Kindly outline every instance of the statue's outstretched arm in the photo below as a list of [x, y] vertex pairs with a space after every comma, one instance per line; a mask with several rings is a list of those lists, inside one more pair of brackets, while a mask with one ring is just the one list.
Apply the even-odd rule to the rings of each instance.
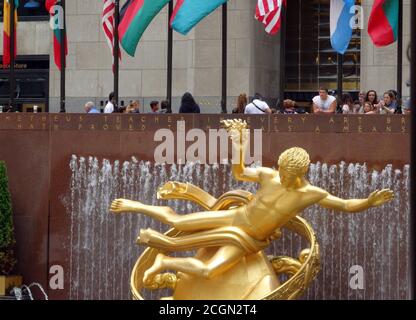
[[392, 191], [388, 189], [385, 189], [380, 191], [378, 190], [374, 191], [367, 199], [354, 199], [346, 200], [330, 195], [329, 195], [318, 203], [321, 206], [328, 209], [347, 212], [351, 213], [360, 212], [368, 209], [374, 207], [380, 206], [387, 202], [391, 201], [395, 197]]

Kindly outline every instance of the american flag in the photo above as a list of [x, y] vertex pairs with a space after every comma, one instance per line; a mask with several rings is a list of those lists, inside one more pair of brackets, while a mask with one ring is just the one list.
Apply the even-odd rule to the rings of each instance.
[[258, 0], [256, 10], [255, 18], [261, 22], [265, 25], [265, 31], [269, 34], [273, 35], [277, 33], [280, 29], [281, 25], [281, 20], [282, 6], [285, 5], [286, 7], [286, 0]]
[[[104, 6], [102, 16], [102, 25], [106, 38], [109, 48], [110, 48], [113, 59], [113, 70], [114, 68], [114, 41], [115, 19], [114, 17], [115, 13], [115, 0], [103, 0], [104, 2]], [[119, 56], [121, 60], [121, 53], [119, 49]]]

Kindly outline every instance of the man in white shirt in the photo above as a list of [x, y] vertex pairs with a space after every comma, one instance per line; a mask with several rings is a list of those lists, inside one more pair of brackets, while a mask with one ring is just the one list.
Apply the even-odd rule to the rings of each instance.
[[335, 97], [328, 94], [328, 89], [322, 86], [319, 90], [319, 95], [313, 98], [313, 110], [315, 114], [332, 114], [336, 112], [337, 105], [337, 101]]
[[244, 114], [271, 114], [272, 112], [270, 108], [266, 102], [262, 101], [263, 100], [260, 94], [256, 93], [254, 96], [252, 103], [248, 104], [245, 108]]
[[104, 113], [113, 113], [114, 111], [114, 92], [111, 92], [109, 96], [109, 100], [107, 104], [104, 109]]

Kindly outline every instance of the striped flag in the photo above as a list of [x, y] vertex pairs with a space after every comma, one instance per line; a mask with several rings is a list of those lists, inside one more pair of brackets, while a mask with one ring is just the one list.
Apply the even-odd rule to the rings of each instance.
[[276, 9], [278, 5], [278, 0], [258, 0], [258, 3], [256, 7], [256, 17], [263, 17], [267, 14]]
[[348, 48], [350, 42], [352, 37], [353, 31], [350, 23], [354, 16], [351, 9], [354, 5], [355, 0], [331, 0], [330, 5], [330, 36], [332, 48], [340, 54], [344, 54]]
[[375, 0], [372, 9], [368, 24], [368, 32], [373, 42], [377, 46], [386, 46], [391, 44], [395, 42], [398, 38], [399, 12], [399, 0]]
[[[113, 72], [114, 70], [114, 41], [115, 19], [115, 0], [102, 0], [104, 1], [104, 5], [102, 15], [102, 25], [105, 36], [109, 47], [111, 51], [113, 62]], [[121, 61], [121, 52], [119, 49], [119, 57]]]
[[11, 25], [10, 9], [11, 5], [9, 2], [14, 1], [15, 5], [14, 17], [15, 21], [14, 30], [14, 56], [16, 59], [17, 53], [17, 43], [16, 38], [17, 40], [16, 32], [18, 20], [17, 13], [17, 9], [19, 5], [19, 0], [6, 0], [4, 1], [3, 20], [4, 25], [3, 48], [3, 68], [7, 68], [10, 64], [11, 60], [11, 49], [10, 45]]
[[[61, 69], [61, 46], [65, 45], [65, 66], [66, 64], [66, 57], [68, 54], [67, 36], [66, 34], [65, 21], [63, 21], [63, 33], [64, 39], [62, 39], [62, 33], [59, 27], [60, 23], [57, 24], [59, 25], [54, 27], [53, 32], [54, 55], [55, 64], [60, 71]], [[57, 14], [57, 18], [60, 20], [59, 11], [54, 8], [57, 4], [58, 0], [45, 0], [45, 8], [50, 14], [51, 19], [55, 19]]]
[[121, 45], [126, 52], [131, 56], [135, 56], [137, 46], [143, 34], [153, 19], [163, 8], [170, 0], [131, 0], [126, 3], [125, 10], [121, 9], [121, 15], [122, 15], [118, 29], [119, 32]]
[[286, 0], [259, 0], [257, 1], [255, 18], [261, 22], [265, 25], [265, 31], [269, 34], [273, 35], [277, 33], [280, 29], [281, 25], [281, 19], [282, 9], [283, 5], [286, 6]]

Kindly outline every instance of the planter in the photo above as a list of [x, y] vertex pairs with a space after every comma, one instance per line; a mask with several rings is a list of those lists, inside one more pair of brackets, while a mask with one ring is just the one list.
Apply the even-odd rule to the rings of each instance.
[[0, 296], [4, 296], [8, 295], [10, 290], [14, 287], [21, 287], [22, 283], [22, 277], [20, 276], [0, 276]]

